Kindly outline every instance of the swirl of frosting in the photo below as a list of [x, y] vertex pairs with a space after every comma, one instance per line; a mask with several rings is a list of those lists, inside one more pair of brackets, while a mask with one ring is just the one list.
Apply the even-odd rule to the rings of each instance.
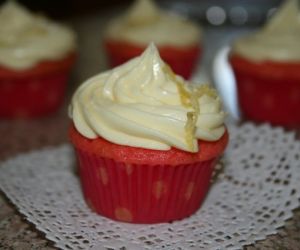
[[224, 113], [221, 109], [220, 100], [212, 89], [206, 85], [195, 87], [190, 84], [186, 84], [181, 76], [176, 76], [162, 60], [155, 46], [151, 44], [141, 56], [135, 58], [120, 66], [91, 78], [81, 85], [75, 93], [69, 108], [69, 115], [79, 133], [88, 138], [93, 139], [100, 136], [113, 143], [130, 146], [161, 150], [167, 150], [173, 147], [187, 151], [198, 152], [198, 139], [211, 141], [218, 140], [223, 134], [225, 130], [224, 123]]
[[233, 52], [253, 61], [261, 61], [265, 60], [280, 61], [300, 61], [300, 48], [299, 44], [300, 36], [300, 13], [297, 0], [287, 0], [280, 9], [269, 21], [262, 29], [255, 33], [244, 37], [236, 41], [233, 46]]
[[41, 61], [46, 60], [52, 60], [61, 59], [75, 49], [75, 35], [73, 31], [63, 26], [50, 21], [41, 16], [33, 15], [25, 8], [13, 1], [9, 1], [2, 5], [0, 11], [0, 64], [8, 68], [16, 70], [22, 70], [30, 68], [34, 66]]
[[198, 44], [201, 36], [201, 32], [199, 27], [193, 23], [177, 15], [168, 13], [168, 12], [161, 10], [150, 0], [136, 0], [133, 6], [121, 17], [111, 21], [108, 25], [106, 32], [106, 37], [118, 41], [124, 41], [140, 45], [146, 46], [149, 42], [153, 42], [158, 45], [165, 45], [186, 46]]

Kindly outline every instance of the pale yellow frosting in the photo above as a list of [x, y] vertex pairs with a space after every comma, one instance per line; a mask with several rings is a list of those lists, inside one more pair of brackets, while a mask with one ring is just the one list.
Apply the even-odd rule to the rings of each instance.
[[106, 33], [106, 37], [118, 41], [124, 41], [144, 46], [147, 46], [150, 42], [154, 42], [157, 45], [163, 45], [186, 46], [198, 44], [201, 36], [201, 32], [199, 27], [190, 21], [180, 16], [166, 12], [158, 8], [152, 0], [136, 0], [132, 7], [122, 16], [119, 18], [112, 20], [108, 25]]
[[244, 37], [236, 41], [233, 46], [233, 52], [253, 61], [261, 61], [265, 60], [278, 61], [300, 61], [300, 10], [297, 0], [287, 0], [263, 28], [257, 32]]
[[50, 21], [42, 16], [32, 14], [26, 9], [14, 1], [9, 1], [1, 6], [0, 11], [0, 65], [16, 70], [24, 70], [32, 67], [41, 61], [46, 60], [54, 60], [62, 58], [75, 49], [75, 35], [73, 31], [63, 26]]
[[198, 151], [197, 139], [212, 141], [218, 140], [224, 134], [225, 128], [223, 123], [225, 115], [221, 108], [220, 100], [213, 90], [206, 86], [198, 88], [187, 82], [181, 77], [174, 74], [162, 60], [155, 46], [151, 44], [140, 57], [135, 58], [120, 66], [90, 78], [78, 88], [73, 97], [69, 110], [69, 115], [73, 120], [76, 128], [85, 138], [94, 139], [99, 136], [117, 144], [150, 149], [167, 150], [173, 147], [187, 151], [194, 152]]

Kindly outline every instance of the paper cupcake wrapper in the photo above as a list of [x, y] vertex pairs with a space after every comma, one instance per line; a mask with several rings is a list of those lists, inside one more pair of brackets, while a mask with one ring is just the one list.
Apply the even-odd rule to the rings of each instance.
[[64, 72], [62, 73], [56, 73], [55, 75], [51, 75], [35, 77], [29, 77], [21, 79], [5, 80], [0, 79], [0, 117], [11, 118], [25, 118], [41, 116], [51, 113], [57, 110], [63, 101], [69, 72]]
[[72, 67], [76, 59], [76, 52], [72, 52], [63, 58], [55, 61], [43, 61], [31, 68], [25, 70], [17, 71], [0, 65], [0, 118], [28, 118], [46, 115], [56, 111], [63, 101], [71, 67]]
[[204, 199], [209, 188], [210, 182], [216, 159], [185, 165], [178, 165], [174, 166], [168, 165], [142, 165], [128, 164], [114, 161], [114, 160], [105, 158], [76, 149], [80, 170], [80, 176], [85, 200], [92, 210], [99, 214], [114, 220], [135, 223], [150, 223], [169, 222], [187, 217], [197, 211]]
[[237, 84], [237, 90], [239, 103], [242, 114], [244, 118], [258, 122], [269, 122], [275, 125], [281, 125], [289, 127], [299, 126], [300, 122], [300, 114], [299, 110], [300, 104], [300, 76], [297, 77], [296, 74], [292, 74], [290, 69], [284, 66], [287, 70], [282, 69], [281, 71], [268, 74], [258, 72], [249, 66], [246, 68], [236, 61], [232, 64]]
[[[201, 51], [200, 46], [192, 46], [184, 49], [171, 47], [161, 47], [157, 46], [161, 57], [170, 66], [175, 73], [180, 75], [186, 79], [189, 79], [194, 71], [198, 63], [200, 57]], [[113, 68], [124, 63], [129, 60], [140, 55], [144, 51], [145, 47], [141, 47], [130, 44], [122, 43], [118, 43], [107, 41], [105, 44], [106, 51], [108, 56], [109, 62], [110, 67]]]

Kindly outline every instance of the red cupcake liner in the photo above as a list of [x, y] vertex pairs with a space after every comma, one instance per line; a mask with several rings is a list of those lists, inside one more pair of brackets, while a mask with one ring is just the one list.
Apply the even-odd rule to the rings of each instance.
[[41, 116], [54, 112], [59, 108], [63, 101], [70, 70], [75, 60], [75, 55], [73, 54], [62, 60], [54, 62], [44, 62], [31, 69], [23, 71], [14, 71], [0, 66], [0, 117], [5, 118], [28, 118]]
[[114, 220], [133, 223], [153, 223], [168, 222], [181, 219], [191, 215], [198, 210], [205, 197], [210, 185], [210, 181], [214, 167], [217, 158], [198, 162], [191, 164], [165, 165], [152, 165], [130, 164], [119, 162], [76, 148], [77, 155], [80, 168], [80, 174], [83, 191], [86, 201], [92, 210], [99, 214]]
[[[201, 54], [201, 49], [199, 45], [195, 45], [187, 47], [181, 48], [170, 46], [158, 46], [161, 58], [169, 65], [176, 74], [180, 75], [186, 79], [190, 78], [196, 67]], [[146, 47], [131, 44], [124, 42], [118, 42], [107, 40], [104, 44], [108, 57], [110, 67], [115, 67], [124, 63], [129, 60], [140, 55], [146, 48]]]
[[300, 126], [300, 114], [299, 110], [300, 104], [300, 63], [280, 63], [270, 62], [254, 63], [236, 55], [231, 55], [230, 60], [236, 79], [238, 98], [241, 111], [244, 118], [258, 122], [269, 122], [275, 125], [281, 125], [289, 127]]

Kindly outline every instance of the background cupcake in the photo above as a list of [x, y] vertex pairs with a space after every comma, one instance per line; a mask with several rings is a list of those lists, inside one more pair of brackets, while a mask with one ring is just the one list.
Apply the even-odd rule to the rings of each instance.
[[59, 106], [62, 103], [70, 70], [75, 60], [75, 35], [71, 30], [61, 25], [50, 21], [43, 16], [32, 14], [26, 9], [13, 1], [9, 1], [2, 5], [0, 11], [0, 58], [0, 117], [13, 118], [41, 116], [55, 111]]
[[70, 130], [70, 138], [75, 148], [78, 160], [83, 191], [86, 201], [95, 212], [115, 220], [136, 223], [151, 223], [166, 222], [181, 219], [194, 213], [200, 206], [208, 190], [212, 173], [216, 162], [226, 147], [228, 136], [224, 124], [224, 113], [221, 108], [220, 100], [215, 91], [206, 85], [198, 87], [188, 84], [180, 77], [174, 74], [171, 70], [161, 59], [156, 48], [152, 44], [142, 55], [116, 68], [91, 78], [81, 85], [75, 93], [68, 113], [74, 122]]
[[198, 26], [180, 16], [161, 10], [150, 0], [136, 0], [135, 2], [125, 14], [120, 17], [113, 20], [109, 23], [104, 36], [106, 49], [111, 67], [114, 67], [125, 62], [129, 59], [141, 54], [150, 42], [154, 42], [159, 49], [161, 57], [170, 65], [174, 72], [186, 78], [190, 78], [198, 60], [200, 52], [200, 46], [201, 32]]
[[237, 40], [234, 44], [232, 53], [230, 59], [236, 78], [239, 102], [241, 110], [245, 118], [251, 119], [260, 122], [268, 121], [274, 124], [289, 126], [300, 125], [300, 114], [299, 110], [300, 104], [300, 48], [299, 44], [300, 38], [300, 14], [297, 0], [290, 0], [285, 2], [281, 9], [276, 13], [262, 29], [255, 33]]

